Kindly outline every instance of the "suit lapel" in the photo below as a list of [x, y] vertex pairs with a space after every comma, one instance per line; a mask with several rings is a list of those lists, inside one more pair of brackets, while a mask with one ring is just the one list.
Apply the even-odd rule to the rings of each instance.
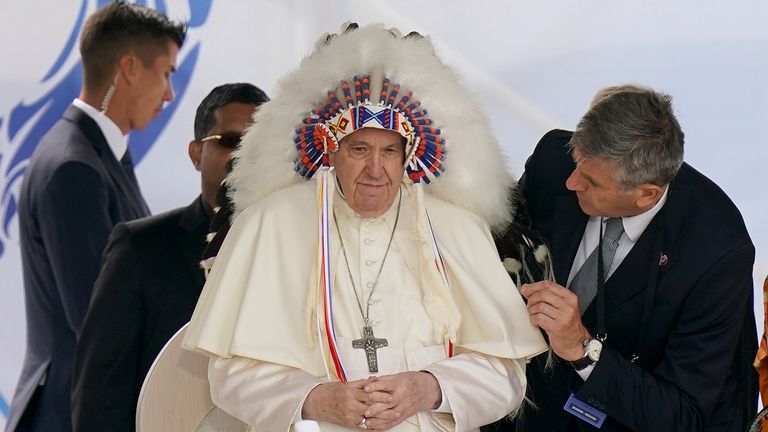
[[680, 254], [677, 246], [678, 242], [686, 233], [687, 222], [684, 217], [688, 214], [689, 203], [688, 200], [692, 195], [690, 191], [684, 192], [681, 190], [685, 189], [685, 181], [680, 181], [680, 177], [685, 177], [689, 172], [691, 166], [684, 162], [677, 175], [670, 185], [670, 189], [667, 200], [664, 207], [657, 216], [658, 221], [660, 228], [664, 230], [664, 240], [658, 257], [659, 261], [659, 281], [661, 281], [664, 274], [671, 270], [680, 260]]
[[72, 121], [79, 127], [99, 156], [102, 163], [107, 173], [117, 186], [118, 193], [122, 194], [125, 198], [122, 202], [129, 207], [126, 216], [130, 215], [129, 219], [137, 218], [149, 215], [148, 208], [140, 191], [135, 188], [129, 180], [127, 175], [119, 162], [110, 148], [103, 133], [96, 122], [92, 118], [75, 106], [70, 106], [65, 112], [64, 117]]
[[194, 282], [198, 293], [204, 283], [204, 275], [200, 265], [202, 251], [204, 247], [206, 234], [208, 233], [209, 217], [202, 203], [202, 197], [199, 197], [185, 209], [179, 221], [179, 226], [180, 230], [177, 239], [177, 244], [181, 252], [184, 257], [191, 277]]
[[106, 151], [102, 153], [101, 158], [109, 174], [118, 186], [119, 191], [123, 194], [126, 199], [125, 201], [130, 208], [131, 213], [140, 217], [149, 215], [144, 199], [140, 192], [130, 181], [120, 162], [117, 161], [112, 151]]
[[654, 258], [658, 251], [654, 251], [656, 237], [659, 229], [658, 223], [655, 219], [645, 230], [626, 257], [606, 282], [605, 289], [606, 308], [608, 311], [634, 297], [648, 287], [648, 279], [650, 277], [651, 261], [658, 262], [658, 257]]

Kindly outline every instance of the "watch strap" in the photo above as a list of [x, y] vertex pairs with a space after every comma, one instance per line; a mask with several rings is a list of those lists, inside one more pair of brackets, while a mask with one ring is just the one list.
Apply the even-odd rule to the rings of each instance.
[[569, 361], [569, 363], [576, 371], [580, 371], [596, 363], [588, 356], [587, 348], [592, 338], [588, 337], [582, 341], [582, 345], [585, 351], [584, 355], [585, 356], [577, 360]]
[[584, 357], [573, 361], [569, 361], [569, 363], [576, 371], [580, 371], [594, 364], [595, 363], [592, 359], [587, 356]]

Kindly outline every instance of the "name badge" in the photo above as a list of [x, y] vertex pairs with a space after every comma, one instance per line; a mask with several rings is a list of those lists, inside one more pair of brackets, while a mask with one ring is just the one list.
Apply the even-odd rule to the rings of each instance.
[[563, 408], [567, 412], [597, 428], [601, 427], [607, 415], [589, 404], [587, 404], [576, 398], [572, 393]]

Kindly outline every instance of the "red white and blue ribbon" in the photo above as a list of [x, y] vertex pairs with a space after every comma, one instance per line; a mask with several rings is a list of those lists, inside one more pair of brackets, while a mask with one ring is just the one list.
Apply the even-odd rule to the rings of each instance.
[[[319, 212], [318, 235], [318, 255], [317, 264], [318, 272], [317, 283], [318, 291], [323, 293], [322, 302], [323, 310], [322, 310], [324, 333], [321, 327], [319, 316], [317, 322], [318, 335], [325, 335], [320, 338], [321, 353], [328, 378], [330, 381], [330, 370], [333, 370], [338, 380], [343, 383], [347, 383], [347, 375], [339, 354], [333, 312], [332, 272], [330, 262], [330, 210], [331, 202], [330, 197], [331, 169], [324, 167], [320, 170], [319, 198], [318, 203]], [[450, 285], [448, 280], [446, 267], [435, 236], [429, 216], [425, 209], [426, 218], [428, 226], [432, 248], [435, 258], [435, 266], [440, 275], [445, 288], [449, 292]], [[447, 336], [445, 340], [447, 357], [453, 357], [453, 343]], [[327, 354], [323, 348], [322, 338], [326, 341], [328, 349]]]
[[332, 367], [338, 380], [343, 383], [347, 382], [346, 374], [338, 352], [335, 327], [333, 317], [332, 275], [330, 263], [330, 229], [329, 216], [330, 198], [329, 183], [330, 171], [329, 167], [324, 167], [321, 172], [319, 200], [318, 247], [318, 290], [323, 293], [323, 314], [325, 326], [325, 336], [328, 346], [328, 353], [322, 352], [322, 338], [320, 342], [321, 349], [328, 377], [330, 378], [328, 370]]

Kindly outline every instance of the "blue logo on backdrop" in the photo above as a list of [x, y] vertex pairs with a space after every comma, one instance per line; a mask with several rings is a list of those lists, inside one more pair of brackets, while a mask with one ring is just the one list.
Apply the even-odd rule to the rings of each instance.
[[[69, 59], [77, 55], [77, 41], [80, 30], [87, 16], [96, 9], [112, 1], [105, 0], [82, 0], [76, 20], [62, 50], [40, 83], [50, 89], [32, 103], [20, 102], [7, 113], [0, 113], [0, 260], [5, 253], [7, 245], [11, 239], [10, 226], [16, 214], [21, 183], [36, 145], [44, 135], [62, 115], [73, 99], [79, 95], [82, 77], [82, 68], [79, 62], [64, 74], [60, 73]], [[129, 144], [134, 161], [138, 164], [151, 148], [174, 114], [186, 91], [197, 62], [201, 41], [192, 39], [188, 36], [186, 44], [193, 43], [192, 48], [182, 57], [178, 57], [179, 64], [173, 79], [176, 97], [144, 130], [130, 133]], [[208, 18], [212, 0], [188, 0], [190, 13], [188, 24], [190, 30], [203, 25]], [[140, 0], [134, 2], [152, 7], [168, 15], [166, 0], [146, 1]], [[8, 413], [7, 400], [0, 393], [0, 415], [5, 418]]]
[[[10, 239], [10, 225], [17, 211], [19, 187], [35, 147], [42, 137], [61, 116], [73, 99], [79, 95], [82, 77], [82, 68], [79, 62], [66, 74], [56, 82], [50, 82], [51, 78], [59, 73], [69, 57], [77, 54], [77, 39], [83, 23], [90, 12], [88, 0], [83, 0], [75, 23], [62, 51], [50, 69], [41, 80], [41, 85], [50, 84], [51, 89], [35, 101], [28, 104], [21, 102], [8, 113], [0, 113], [0, 173], [2, 180], [0, 188], [0, 258], [5, 253], [5, 246]], [[164, 109], [156, 119], [143, 130], [131, 133], [129, 143], [134, 161], [138, 163], [154, 144], [156, 139], [166, 126], [176, 110], [185, 93], [197, 61], [201, 42], [196, 40], [193, 46], [180, 61], [177, 72], [174, 76], [174, 82], [177, 98]], [[189, 0], [190, 16], [188, 24], [190, 29], [203, 25], [207, 19], [211, 6], [211, 0]], [[154, 8], [167, 14], [166, 0], [156, 0]], [[106, 0], [98, 0], [93, 10], [110, 2]], [[136, 3], [147, 5], [147, 1], [137, 1]]]
[[0, 413], [3, 417], [7, 417], [9, 409], [8, 403], [1, 392], [0, 393]]

